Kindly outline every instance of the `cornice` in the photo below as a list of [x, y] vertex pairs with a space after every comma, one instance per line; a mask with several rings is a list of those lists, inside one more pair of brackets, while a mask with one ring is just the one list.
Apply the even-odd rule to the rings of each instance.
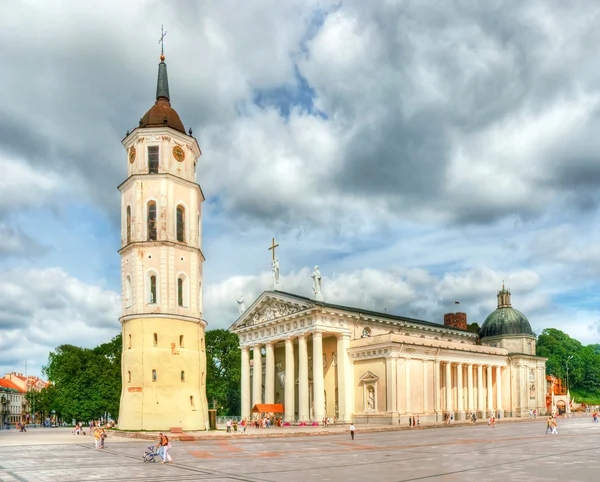
[[153, 247], [173, 247], [181, 249], [188, 252], [195, 252], [199, 254], [203, 262], [206, 260], [201, 249], [189, 245], [185, 243], [163, 240], [158, 240], [154, 241], [138, 241], [132, 242], [124, 246], [117, 252], [122, 255], [129, 249]]
[[155, 174], [145, 173], [140, 173], [132, 174], [116, 188], [121, 191], [129, 184], [137, 180], [143, 181], [168, 179], [174, 182], [193, 189], [197, 189], [200, 194], [200, 202], [202, 203], [205, 199], [201, 186], [197, 183], [174, 175], [174, 174], [166, 172], [160, 172]]
[[175, 319], [181, 321], [195, 323], [199, 323], [207, 327], [208, 325], [207, 321], [203, 319], [189, 316], [166, 313], [138, 313], [134, 314], [130, 314], [119, 317], [120, 324], [136, 319], [156, 318], [160, 318]]

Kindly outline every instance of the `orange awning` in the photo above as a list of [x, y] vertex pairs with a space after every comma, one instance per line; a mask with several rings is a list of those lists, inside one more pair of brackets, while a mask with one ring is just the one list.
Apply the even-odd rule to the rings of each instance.
[[282, 413], [284, 412], [282, 404], [256, 404], [252, 409], [252, 413]]

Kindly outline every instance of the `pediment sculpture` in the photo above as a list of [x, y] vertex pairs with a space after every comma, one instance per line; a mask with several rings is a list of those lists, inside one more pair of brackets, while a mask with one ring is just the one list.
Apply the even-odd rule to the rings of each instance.
[[302, 311], [307, 308], [307, 307], [281, 302], [273, 302], [258, 310], [250, 315], [248, 321], [243, 325], [248, 326], [255, 325], [260, 323], [289, 315], [298, 312]]

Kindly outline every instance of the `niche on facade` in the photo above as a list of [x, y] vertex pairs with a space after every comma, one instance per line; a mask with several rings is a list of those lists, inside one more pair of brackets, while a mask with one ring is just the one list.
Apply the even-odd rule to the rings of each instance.
[[359, 381], [363, 388], [363, 413], [377, 413], [377, 388], [379, 377], [368, 370], [365, 374], [360, 377]]

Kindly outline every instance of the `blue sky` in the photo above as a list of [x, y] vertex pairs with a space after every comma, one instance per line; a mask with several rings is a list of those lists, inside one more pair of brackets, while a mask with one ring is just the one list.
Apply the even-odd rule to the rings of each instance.
[[270, 239], [276, 237], [284, 290], [309, 296], [313, 266], [320, 265], [325, 300], [437, 321], [458, 302], [471, 321], [481, 322], [496, 306], [496, 291], [504, 282], [513, 292], [513, 305], [528, 316], [535, 331], [557, 327], [586, 343], [600, 342], [599, 158], [600, 56], [596, 48], [600, 35], [593, 21], [600, 7], [590, 1], [584, 9], [557, 2], [514, 2], [501, 8], [461, 2], [390, 2], [258, 1], [241, 9], [232, 2], [157, 2], [141, 0], [125, 4], [107, 1], [90, 13], [82, 6], [51, 2], [11, 2], [0, 20], [0, 41], [7, 46], [0, 89], [9, 93], [0, 113], [0, 298], [0, 371], [23, 371], [27, 359], [30, 373], [38, 373], [50, 350], [63, 342], [95, 347], [119, 331], [119, 194], [116, 188], [125, 178], [126, 157], [120, 141], [154, 102], [160, 24], [168, 31], [165, 43], [172, 103], [187, 127], [192, 127], [203, 152], [196, 176], [207, 198], [203, 208], [205, 315], [210, 327], [227, 328], [237, 317], [236, 296], [243, 292], [248, 303], [270, 286]]

